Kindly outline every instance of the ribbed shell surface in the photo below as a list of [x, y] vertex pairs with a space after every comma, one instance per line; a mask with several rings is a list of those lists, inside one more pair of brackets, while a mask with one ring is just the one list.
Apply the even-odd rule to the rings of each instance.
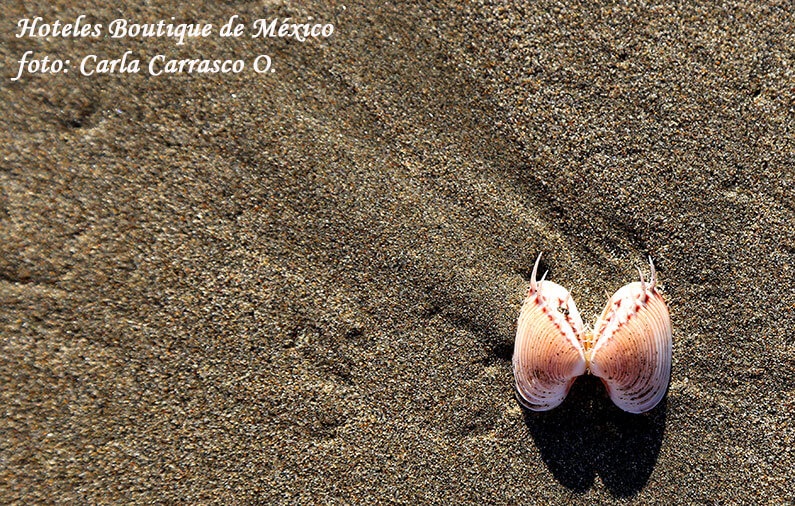
[[669, 382], [672, 357], [672, 330], [670, 317], [667, 307], [660, 294], [650, 285], [636, 282], [625, 286], [613, 295], [595, 326], [595, 342], [590, 354], [589, 371], [603, 381], [613, 402], [622, 410], [633, 413], [642, 413], [655, 407], [664, 396]]
[[586, 372], [586, 362], [583, 348], [579, 340], [582, 333], [582, 321], [574, 303], [566, 289], [552, 282], [544, 281], [531, 288], [523, 304], [518, 322], [513, 359], [514, 374], [520, 402], [529, 409], [536, 411], [546, 411], [559, 405], [564, 399], [575, 378]]

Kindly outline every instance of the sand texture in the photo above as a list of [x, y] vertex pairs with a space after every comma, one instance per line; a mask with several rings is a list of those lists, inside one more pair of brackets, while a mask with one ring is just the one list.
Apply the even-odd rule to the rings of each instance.
[[[131, 2], [123, 9], [91, 0], [2, 3], [0, 130], [0, 503], [523, 504], [792, 504], [795, 486], [795, 11], [791, 2], [495, 2]], [[674, 322], [673, 372], [668, 396], [646, 415], [627, 415], [613, 406], [598, 379], [578, 379], [563, 406], [546, 413], [523, 412], [514, 396], [511, 360], [517, 316], [539, 251], [547, 278], [570, 288], [586, 322], [593, 323], [611, 292], [635, 279], [651, 254]], [[313, 19], [336, 26], [329, 39], [200, 39], [178, 46], [168, 40], [16, 39], [16, 21], [29, 15], [71, 20], [83, 13], [101, 24], [120, 17], [149, 22], [164, 19], [221, 24], [229, 17]], [[11, 82], [24, 51], [76, 58], [84, 54], [224, 58], [272, 55], [275, 73], [267, 75], [33, 75]]]

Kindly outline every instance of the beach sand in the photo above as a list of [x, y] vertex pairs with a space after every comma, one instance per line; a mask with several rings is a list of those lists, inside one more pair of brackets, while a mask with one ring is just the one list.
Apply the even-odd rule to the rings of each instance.
[[[136, 2], [124, 11], [91, 0], [2, 5], [0, 115], [0, 502], [356, 504], [536, 504], [634, 502], [641, 504], [732, 503], [779, 504], [793, 500], [795, 423], [795, 198], [795, 16], [789, 2], [736, 2], [720, 4], [525, 2], [237, 2], [196, 4]], [[611, 292], [631, 281], [652, 255], [673, 320], [673, 372], [667, 398], [648, 415], [628, 415], [613, 406], [599, 380], [580, 377], [562, 406], [545, 414], [522, 411], [514, 396], [511, 358], [518, 314], [538, 252], [548, 279], [570, 288], [586, 322], [593, 323]], [[171, 39], [16, 38], [16, 21], [31, 16], [71, 21], [85, 13], [89, 22], [175, 20], [219, 26], [231, 16], [332, 23], [334, 35], [307, 40], [206, 37], [178, 45]], [[136, 58], [272, 58], [274, 72], [216, 75], [78, 74], [78, 60], [88, 53], [117, 59], [129, 49]], [[11, 81], [26, 50], [73, 60], [69, 74], [35, 74]]]

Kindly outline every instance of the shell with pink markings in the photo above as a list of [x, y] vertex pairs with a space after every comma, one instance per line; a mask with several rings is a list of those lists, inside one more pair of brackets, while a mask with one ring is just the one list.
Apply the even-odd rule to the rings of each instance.
[[669, 382], [672, 354], [672, 329], [667, 306], [656, 288], [656, 273], [650, 258], [651, 280], [646, 283], [641, 272], [641, 280], [624, 286], [613, 295], [595, 325], [593, 334], [585, 331], [575, 304], [566, 288], [549, 281], [535, 281], [540, 255], [532, 272], [531, 285], [520, 312], [513, 358], [513, 365], [519, 401], [527, 408], [536, 411], [550, 410], [562, 403], [576, 377], [588, 372], [600, 378], [605, 385], [612, 401], [620, 408], [630, 413], [641, 413], [653, 409], [664, 396]]

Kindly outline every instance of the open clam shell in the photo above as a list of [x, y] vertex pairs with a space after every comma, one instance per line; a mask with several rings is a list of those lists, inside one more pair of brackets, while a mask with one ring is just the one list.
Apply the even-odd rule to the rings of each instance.
[[583, 325], [575, 304], [566, 289], [555, 283], [542, 280], [536, 284], [536, 276], [540, 254], [532, 273], [531, 286], [522, 307], [519, 319], [513, 358], [513, 367], [519, 401], [527, 408], [536, 411], [544, 411], [556, 407], [563, 401], [576, 377], [586, 373], [585, 353], [580, 341]]
[[641, 281], [628, 284], [616, 292], [611, 298], [595, 326], [594, 333], [594, 345], [589, 354], [589, 371], [603, 381], [612, 401], [622, 410], [633, 413], [644, 413], [656, 406], [664, 396], [669, 383], [672, 358], [672, 327], [668, 309], [661, 295], [656, 290], [656, 276], [651, 258], [651, 281], [645, 284], [641, 273]]
[[536, 279], [540, 254], [532, 273], [531, 285], [519, 316], [513, 359], [513, 367], [519, 401], [527, 408], [536, 411], [544, 411], [556, 407], [563, 401], [576, 377], [589, 372], [600, 378], [607, 388], [610, 398], [619, 408], [631, 413], [641, 413], [653, 409], [664, 396], [669, 384], [672, 358], [672, 330], [670, 317], [666, 304], [656, 288], [656, 272], [650, 258], [651, 280], [646, 283], [641, 272], [641, 280], [624, 286], [613, 295], [596, 323], [592, 334], [584, 332], [581, 317], [568, 291], [557, 283]]

